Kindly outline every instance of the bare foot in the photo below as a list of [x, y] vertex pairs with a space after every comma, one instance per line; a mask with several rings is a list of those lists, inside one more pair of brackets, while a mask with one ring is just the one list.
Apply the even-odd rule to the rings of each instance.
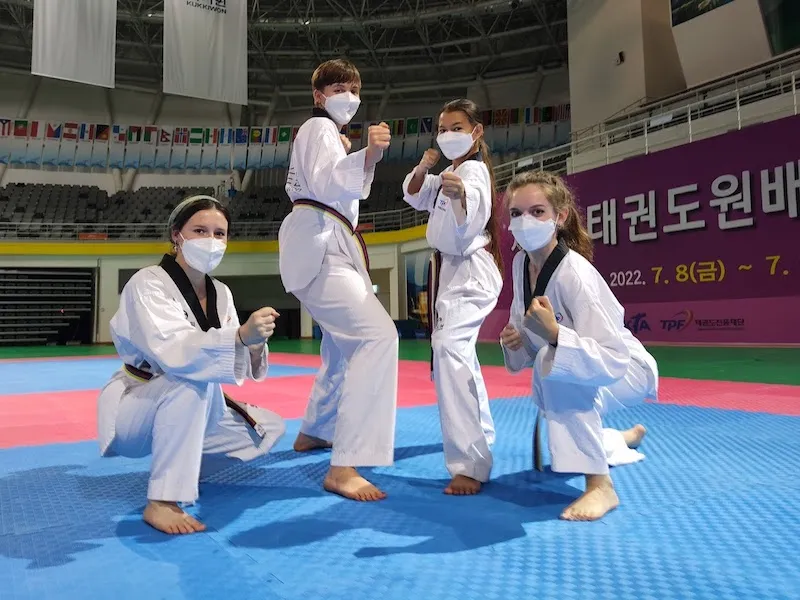
[[349, 467], [337, 467], [331, 466], [323, 482], [323, 486], [326, 491], [340, 495], [347, 498], [359, 501], [376, 501], [386, 498], [386, 494], [371, 483], [359, 475], [355, 468]]
[[296, 452], [307, 452], [318, 449], [328, 449], [332, 447], [331, 443], [327, 441], [301, 433], [299, 433], [294, 443], [293, 448]]
[[168, 534], [189, 534], [203, 531], [207, 528], [203, 524], [184, 512], [176, 503], [156, 501], [150, 500], [143, 513], [143, 520], [154, 528]]
[[610, 478], [606, 475], [587, 475], [586, 491], [574, 502], [565, 509], [561, 515], [561, 519], [572, 521], [593, 521], [601, 518], [619, 506], [619, 500]]
[[463, 475], [455, 475], [444, 491], [445, 494], [454, 495], [474, 495], [480, 492], [481, 486], [481, 482]]
[[638, 448], [646, 434], [647, 430], [642, 424], [638, 424], [630, 429], [622, 432], [625, 441], [628, 447], [633, 449]]

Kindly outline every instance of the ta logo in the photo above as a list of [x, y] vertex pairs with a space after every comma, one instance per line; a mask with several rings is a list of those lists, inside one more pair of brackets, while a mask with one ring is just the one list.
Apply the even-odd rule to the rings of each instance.
[[557, 323], [561, 323], [562, 319], [563, 321], [563, 317], [562, 313], [558, 312], [559, 313], [555, 313], [555, 318], [557, 322]]
[[625, 322], [625, 325], [632, 333], [636, 334], [643, 331], [651, 331], [651, 328], [646, 318], [646, 313], [637, 313], [632, 317]]

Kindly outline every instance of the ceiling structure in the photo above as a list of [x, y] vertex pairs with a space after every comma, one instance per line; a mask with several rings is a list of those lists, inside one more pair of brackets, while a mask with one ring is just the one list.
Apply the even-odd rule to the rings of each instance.
[[[249, 97], [252, 104], [271, 103], [279, 110], [303, 107], [309, 102], [310, 73], [323, 60], [344, 56], [357, 63], [365, 83], [362, 96], [394, 102], [441, 100], [477, 81], [506, 80], [535, 72], [563, 69], [567, 64], [567, 1], [561, 0], [247, 0], [249, 18]], [[163, 22], [163, 0], [118, 0], [116, 78], [118, 86], [157, 91], [161, 89]], [[0, 0], [0, 68], [30, 73], [33, 12], [33, 0]]]

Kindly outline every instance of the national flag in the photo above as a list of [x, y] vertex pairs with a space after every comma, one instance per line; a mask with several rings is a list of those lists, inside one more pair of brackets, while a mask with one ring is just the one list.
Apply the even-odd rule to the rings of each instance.
[[527, 124], [531, 124], [533, 121], [533, 108], [531, 107], [526, 107], [524, 110], [524, 123]]
[[13, 129], [12, 122], [10, 119], [0, 119], [0, 137], [10, 137]]
[[234, 145], [247, 145], [248, 141], [249, 133], [249, 128], [236, 128], [235, 130]]
[[498, 109], [493, 112], [492, 119], [492, 126], [501, 128], [503, 127], [507, 127], [509, 122], [509, 113], [508, 109]]
[[291, 127], [281, 126], [279, 130], [278, 141], [280, 143], [287, 143], [291, 141], [291, 137], [292, 133]]
[[14, 124], [14, 137], [22, 137], [27, 138], [28, 134], [28, 120], [16, 120]]
[[128, 131], [127, 138], [128, 142], [132, 142], [136, 143], [141, 142], [142, 138], [142, 126], [129, 126]]
[[62, 128], [62, 123], [48, 123], [46, 129], [46, 138], [52, 140], [58, 140], [61, 138]]
[[554, 111], [552, 106], [541, 107], [541, 121], [544, 123], [552, 122], [554, 117]]
[[116, 143], [120, 143], [124, 144], [127, 139], [127, 126], [117, 125], [113, 125], [112, 130], [112, 141]]
[[398, 136], [404, 136], [405, 128], [405, 119], [398, 119], [393, 121], [390, 125], [390, 129], [393, 135]]
[[171, 145], [172, 141], [172, 130], [167, 128], [161, 127], [159, 134], [159, 145]]
[[69, 140], [73, 140], [77, 139], [79, 127], [78, 123], [69, 122], [64, 124], [62, 135], [62, 139]]
[[292, 130], [292, 140], [293, 142], [296, 138], [299, 131], [299, 127], [293, 127]]
[[95, 124], [81, 124], [78, 136], [79, 140], [84, 141], [90, 141], [94, 140], [95, 134]]
[[493, 114], [491, 110], [487, 110], [482, 112], [481, 117], [481, 121], [484, 127], [491, 126], [493, 125]]
[[144, 143], [150, 145], [154, 145], [157, 143], [159, 134], [158, 135], [159, 129], [157, 126], [145, 126], [144, 131], [143, 139]]
[[515, 125], [520, 123], [522, 119], [522, 110], [524, 109], [518, 108], [508, 109], [508, 123], [511, 125]]
[[406, 136], [416, 135], [420, 134], [419, 133], [419, 118], [410, 118], [406, 120]]
[[349, 128], [348, 135], [349, 139], [354, 140], [358, 140], [362, 139], [363, 133], [363, 128], [362, 123], [352, 123]]
[[266, 127], [264, 134], [264, 144], [277, 144], [278, 129], [277, 127]]
[[100, 141], [107, 142], [109, 139], [111, 130], [111, 126], [106, 124], [95, 124], [95, 140]]
[[204, 128], [191, 128], [189, 135], [189, 145], [202, 145], [204, 137]]
[[173, 145], [187, 145], [189, 137], [189, 132], [188, 128], [184, 127], [180, 127], [175, 129], [173, 133]]
[[557, 106], [555, 119], [559, 122], [569, 121], [571, 117], [571, 104], [562, 104]]
[[259, 145], [263, 143], [263, 128], [251, 128], [250, 131], [249, 143], [253, 145]]
[[433, 133], [433, 117], [422, 117], [420, 127], [420, 132], [424, 134], [428, 134]]

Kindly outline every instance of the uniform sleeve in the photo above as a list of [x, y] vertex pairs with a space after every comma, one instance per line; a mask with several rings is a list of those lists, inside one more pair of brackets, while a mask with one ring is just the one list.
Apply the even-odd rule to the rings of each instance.
[[467, 249], [476, 237], [483, 235], [492, 210], [492, 196], [491, 181], [487, 167], [480, 161], [465, 161], [459, 169], [459, 173], [465, 190], [466, 204], [466, 211], [459, 201], [451, 201], [451, 205], [456, 224], [455, 232], [463, 249]]
[[406, 177], [403, 183], [403, 187], [404, 201], [417, 210], [422, 211], [432, 212], [435, 207], [435, 203], [441, 186], [441, 177], [438, 175], [426, 174], [422, 186], [417, 194], [410, 194], [408, 190], [411, 180], [414, 175], [413, 169]]
[[374, 166], [365, 171], [366, 157], [366, 148], [348, 155], [344, 150], [341, 140], [327, 119], [313, 119], [309, 124], [309, 129], [303, 141], [305, 147], [303, 154], [304, 175], [311, 192], [315, 198], [323, 198], [328, 202], [343, 202], [367, 198], [370, 193], [375, 171]]
[[[235, 371], [237, 379], [245, 380], [250, 379], [259, 382], [265, 380], [268, 370], [268, 348], [266, 344], [255, 347], [244, 347], [236, 337]], [[233, 327], [238, 331], [240, 323], [231, 291], [228, 287], [224, 285], [224, 289], [227, 299], [227, 315], [222, 327]]]
[[576, 296], [579, 300], [572, 311], [573, 329], [560, 324], [557, 346], [544, 363], [542, 376], [548, 379], [595, 387], [610, 385], [623, 377], [627, 371], [631, 359], [630, 352], [621, 335], [621, 327], [595, 294], [586, 291], [584, 286], [580, 286]]
[[138, 349], [167, 374], [197, 382], [218, 383], [241, 385], [243, 380], [236, 371], [236, 361], [237, 345], [244, 351], [247, 351], [237, 342], [237, 327], [225, 327], [204, 332], [190, 323], [180, 305], [166, 294], [156, 281], [148, 281], [126, 290], [126, 296], [123, 300], [126, 307], [130, 343]]

